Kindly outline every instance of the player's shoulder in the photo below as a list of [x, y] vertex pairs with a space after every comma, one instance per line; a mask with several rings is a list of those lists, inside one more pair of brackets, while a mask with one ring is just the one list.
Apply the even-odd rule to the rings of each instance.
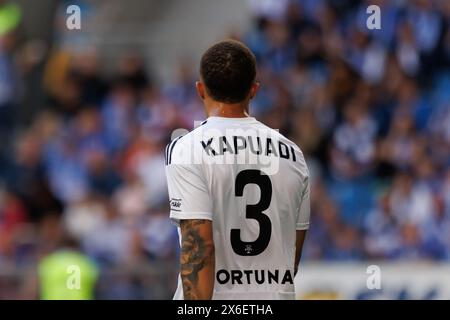
[[185, 134], [179, 136], [173, 139], [168, 143], [166, 147], [165, 152], [166, 165], [177, 164], [192, 164], [194, 157], [195, 147], [195, 142], [198, 138], [207, 123], [207, 119], [198, 126], [192, 130]]

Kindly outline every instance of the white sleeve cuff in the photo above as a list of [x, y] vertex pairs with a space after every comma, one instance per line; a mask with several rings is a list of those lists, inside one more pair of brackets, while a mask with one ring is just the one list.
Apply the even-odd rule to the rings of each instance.
[[296, 226], [296, 230], [305, 230], [309, 229], [309, 222], [305, 222], [307, 223], [297, 223]]
[[191, 220], [195, 219], [206, 220], [211, 220], [212, 222], [212, 215], [211, 213], [203, 212], [184, 212], [171, 210], [170, 213], [170, 218], [175, 225], [179, 226], [180, 219], [181, 220]]

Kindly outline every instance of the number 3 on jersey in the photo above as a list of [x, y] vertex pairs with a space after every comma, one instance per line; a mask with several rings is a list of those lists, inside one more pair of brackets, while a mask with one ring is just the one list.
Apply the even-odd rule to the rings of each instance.
[[246, 242], [241, 240], [241, 229], [232, 229], [230, 236], [232, 248], [235, 253], [242, 256], [253, 256], [258, 255], [266, 249], [270, 241], [272, 229], [271, 219], [262, 212], [270, 206], [272, 195], [272, 184], [270, 178], [259, 170], [243, 170], [237, 174], [235, 185], [235, 195], [242, 198], [244, 189], [247, 184], [257, 184], [261, 192], [261, 197], [259, 202], [253, 205], [246, 205], [246, 218], [256, 220], [259, 225], [259, 234], [256, 240], [251, 242]]

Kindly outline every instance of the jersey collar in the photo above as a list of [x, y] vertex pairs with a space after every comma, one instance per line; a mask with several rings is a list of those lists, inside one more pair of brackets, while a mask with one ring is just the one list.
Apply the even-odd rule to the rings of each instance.
[[228, 122], [226, 121], [241, 122], [253, 122], [257, 120], [253, 117], [241, 117], [237, 118], [223, 117], [215, 116], [211, 116], [206, 119], [208, 122], [211, 121], [221, 121]]

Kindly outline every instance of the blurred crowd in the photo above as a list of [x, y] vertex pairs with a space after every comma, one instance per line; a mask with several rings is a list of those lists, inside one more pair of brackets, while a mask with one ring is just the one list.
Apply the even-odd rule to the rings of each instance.
[[[408, 260], [448, 260], [450, 256], [450, 56], [450, 2], [433, 0], [393, 1], [318, 1], [314, 0], [294, 1], [255, 1], [250, 2], [254, 5], [255, 27], [243, 39], [258, 57], [262, 89], [252, 110], [271, 127], [278, 128], [302, 148], [309, 164], [313, 180], [311, 225], [303, 258], [341, 261], [368, 259]], [[369, 30], [366, 23], [369, 16], [366, 10], [369, 5], [379, 5], [381, 14], [381, 29]]]
[[[250, 2], [254, 22], [251, 29], [238, 34], [224, 35], [240, 39], [252, 49], [258, 60], [261, 89], [252, 104], [251, 113], [269, 126], [278, 129], [302, 148], [309, 165], [312, 178], [311, 226], [302, 259], [343, 261], [373, 259], [404, 260], [449, 260], [450, 253], [450, 1], [428, 0], [395, 1], [379, 0], [256, 0]], [[40, 43], [20, 41], [20, 23], [3, 31], [6, 6], [0, 2], [0, 265], [23, 266], [33, 264], [68, 237], [76, 240], [82, 250], [102, 268], [135, 266], [143, 263], [175, 265], [178, 243], [176, 230], [169, 221], [163, 150], [175, 128], [193, 128], [195, 121], [205, 117], [194, 87], [198, 71], [188, 63], [180, 63], [177, 81], [163, 84], [154, 78], [145, 56], [136, 51], [125, 53], [116, 61], [113, 72], [103, 72], [102, 57], [93, 45], [81, 50], [68, 50], [62, 33], [55, 41], [53, 49], [46, 52]], [[381, 29], [368, 30], [366, 9], [371, 3], [381, 7]], [[104, 291], [112, 297], [129, 297], [136, 283], [120, 278], [117, 290]]]

